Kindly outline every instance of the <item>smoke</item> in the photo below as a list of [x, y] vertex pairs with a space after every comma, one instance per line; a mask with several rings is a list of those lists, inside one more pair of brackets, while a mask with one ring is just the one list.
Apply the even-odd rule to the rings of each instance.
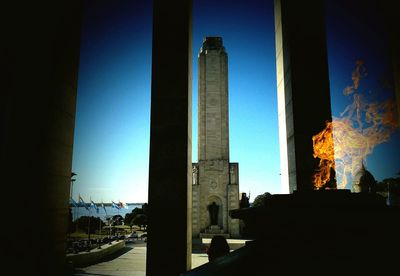
[[[360, 84], [368, 75], [366, 67], [363, 60], [357, 60], [352, 75], [352, 85], [347, 86], [343, 91], [343, 95], [347, 97], [352, 96], [352, 103], [345, 107], [344, 111], [340, 113], [340, 117], [333, 117], [332, 123], [328, 122], [326, 128], [313, 137], [314, 153], [314, 157], [320, 158], [319, 166], [314, 175], [314, 186], [318, 189], [322, 187], [329, 181], [330, 175], [330, 168], [335, 169], [337, 180], [337, 188], [345, 188], [351, 178], [360, 170], [363, 163], [366, 164], [367, 158], [373, 151], [375, 147], [389, 140], [391, 136], [398, 126], [397, 106], [393, 97], [382, 101], [370, 101], [365, 98], [365, 92], [360, 91]], [[330, 135], [333, 139], [327, 139]], [[332, 149], [328, 151], [325, 149]]]

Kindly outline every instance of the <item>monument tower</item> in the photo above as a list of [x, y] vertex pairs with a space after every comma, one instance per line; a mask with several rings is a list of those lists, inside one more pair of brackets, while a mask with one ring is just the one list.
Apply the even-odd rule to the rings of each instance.
[[193, 182], [192, 229], [193, 237], [211, 237], [216, 234], [222, 234], [228, 237], [239, 238], [239, 220], [229, 218], [229, 210], [239, 208], [239, 192], [238, 163], [230, 163], [229, 156], [229, 124], [228, 101], [228, 58], [221, 37], [205, 37], [198, 58], [198, 163], [193, 163]]

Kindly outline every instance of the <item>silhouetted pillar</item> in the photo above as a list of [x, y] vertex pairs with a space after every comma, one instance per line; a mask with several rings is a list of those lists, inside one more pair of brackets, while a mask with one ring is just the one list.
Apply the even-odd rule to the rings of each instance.
[[397, 104], [398, 122], [400, 125], [400, 31], [398, 27], [398, 10], [395, 6], [396, 4], [395, 0], [388, 3], [386, 2], [379, 2], [383, 7], [385, 21], [386, 25], [385, 25], [388, 30], [389, 34], [389, 39], [391, 55], [393, 71], [394, 81], [394, 85], [396, 101]]
[[192, 180], [191, 157], [191, 48], [191, 1], [173, 1], [155, 0], [154, 4], [153, 23], [152, 78], [151, 114], [150, 153], [149, 180], [149, 208], [147, 254], [146, 275], [177, 275], [191, 267], [191, 185]]
[[331, 121], [331, 111], [327, 55], [325, 32], [323, 0], [305, 1], [275, 0], [275, 24], [278, 106], [279, 134], [281, 158], [281, 169], [282, 183], [287, 193], [296, 190], [303, 190], [312, 189], [312, 175], [316, 167], [317, 161], [313, 156], [312, 136], [325, 129], [325, 121]]
[[66, 268], [65, 255], [68, 215], [68, 204], [72, 159], [73, 134], [74, 130], [81, 14], [81, 1], [68, 0], [50, 2], [14, 3], [10, 0], [2, 8], [8, 26], [2, 33], [2, 66], [5, 71], [3, 84], [3, 94], [1, 102], [1, 115], [2, 197], [2, 227], [3, 233], [1, 241], [3, 264], [12, 265], [10, 274], [27, 275], [69, 275], [70, 271]]
[[[400, 123], [400, 54], [398, 51], [399, 48], [397, 48], [397, 52], [393, 52], [393, 68], [394, 76], [395, 94], [397, 106], [398, 119], [399, 125]], [[400, 47], [400, 43], [397, 43], [398, 47]]]

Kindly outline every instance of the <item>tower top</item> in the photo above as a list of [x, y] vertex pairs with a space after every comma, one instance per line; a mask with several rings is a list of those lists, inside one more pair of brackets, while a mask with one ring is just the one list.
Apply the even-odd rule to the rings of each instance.
[[201, 48], [200, 53], [207, 50], [221, 50], [225, 51], [225, 49], [223, 45], [223, 42], [222, 37], [217, 37], [212, 36], [208, 37], [205, 37], [203, 40], [203, 44]]

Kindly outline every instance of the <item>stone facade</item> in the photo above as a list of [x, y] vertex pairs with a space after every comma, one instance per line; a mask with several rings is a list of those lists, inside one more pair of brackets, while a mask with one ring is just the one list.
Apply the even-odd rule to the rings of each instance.
[[[198, 163], [193, 163], [192, 210], [192, 229], [193, 237], [210, 237], [216, 234], [222, 234], [228, 237], [239, 237], [239, 220], [229, 218], [229, 210], [239, 208], [239, 186], [238, 163], [229, 163], [229, 129], [227, 64], [228, 59], [220, 37], [207, 37], [203, 42], [198, 59], [199, 80], [198, 85], [198, 152], [199, 158]], [[208, 206], [214, 202], [218, 205], [217, 225], [211, 225], [210, 215]]]

